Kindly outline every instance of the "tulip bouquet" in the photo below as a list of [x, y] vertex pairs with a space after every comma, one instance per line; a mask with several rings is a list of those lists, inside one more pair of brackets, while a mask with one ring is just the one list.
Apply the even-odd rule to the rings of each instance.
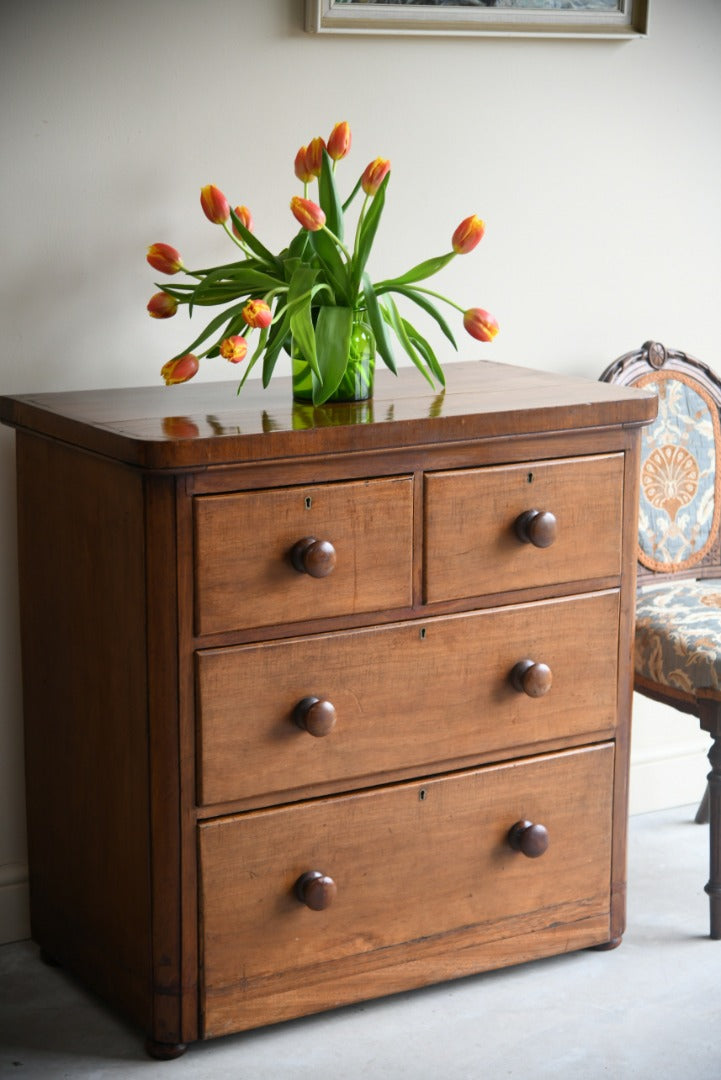
[[[153, 268], [170, 276], [183, 271], [191, 281], [161, 285], [146, 307], [155, 318], [173, 317], [180, 305], [187, 304], [189, 314], [201, 307], [224, 306], [184, 352], [164, 364], [161, 374], [167, 385], [186, 382], [198, 372], [200, 358], [220, 356], [234, 364], [246, 361], [238, 392], [261, 357], [263, 385], [268, 386], [281, 350], [293, 351], [310, 371], [314, 405], [337, 397], [352, 354], [353, 339], [358, 320], [363, 319], [377, 353], [392, 372], [397, 372], [391, 343], [393, 338], [430, 383], [444, 385], [444, 374], [430, 342], [398, 311], [396, 296], [412, 302], [432, 319], [456, 349], [453, 333], [437, 305], [438, 300], [462, 312], [464, 329], [479, 341], [490, 342], [499, 330], [493, 315], [478, 307], [466, 309], [420, 283], [439, 271], [458, 255], [469, 253], [481, 241], [486, 225], [475, 214], [465, 218], [452, 233], [450, 250], [424, 261], [396, 277], [373, 281], [365, 268], [382, 216], [390, 173], [390, 161], [378, 157], [367, 166], [344, 203], [339, 196], [335, 174], [337, 163], [347, 156], [351, 143], [351, 130], [346, 122], [336, 124], [327, 140], [315, 138], [295, 155], [295, 175], [303, 186], [303, 194], [292, 196], [289, 207], [300, 228], [287, 247], [275, 255], [255, 235], [251, 213], [245, 205], [232, 208], [224, 194], [212, 184], [201, 189], [200, 203], [208, 220], [222, 227], [243, 257], [209, 269], [187, 270], [177, 249], [160, 242], [149, 247], [146, 260]], [[357, 196], [363, 194], [351, 242], [346, 239], [346, 215]], [[312, 183], [317, 183], [317, 202], [308, 197]], [[258, 333], [251, 354], [249, 342], [252, 333]]]

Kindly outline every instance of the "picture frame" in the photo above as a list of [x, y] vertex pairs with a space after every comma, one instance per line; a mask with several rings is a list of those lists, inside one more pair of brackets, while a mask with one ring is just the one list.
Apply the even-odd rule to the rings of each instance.
[[306, 0], [305, 30], [311, 33], [407, 34], [460, 35], [590, 38], [610, 40], [641, 38], [647, 36], [650, 0], [568, 0], [568, 7], [550, 6], [560, 0], [500, 0], [505, 4], [514, 3], [513, 7], [486, 6], [483, 0], [426, 0], [422, 3], [411, 0]]

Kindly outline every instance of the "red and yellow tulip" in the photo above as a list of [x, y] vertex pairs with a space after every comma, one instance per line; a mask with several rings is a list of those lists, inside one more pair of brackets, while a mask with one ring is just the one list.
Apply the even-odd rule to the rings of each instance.
[[161, 291], [154, 294], [149, 301], [147, 305], [147, 309], [150, 315], [155, 318], [162, 319], [170, 318], [176, 314], [178, 305], [177, 300], [173, 296]]
[[148, 263], [155, 269], [159, 271], [170, 275], [178, 272], [184, 269], [183, 263], [179, 252], [173, 247], [164, 243], [154, 243], [148, 247], [146, 258]]
[[247, 353], [247, 340], [242, 336], [238, 335], [234, 335], [222, 340], [220, 347], [220, 355], [225, 359], [234, 364], [241, 362], [245, 357]]
[[481, 308], [472, 308], [464, 311], [463, 322], [464, 327], [469, 334], [476, 339], [483, 342], [491, 342], [499, 332], [499, 324], [492, 314]]
[[179, 357], [166, 362], [161, 369], [161, 375], [165, 382], [166, 386], [174, 385], [186, 382], [193, 378], [199, 369], [199, 362], [197, 357], [191, 353], [187, 353]]
[[200, 200], [202, 208], [207, 218], [214, 224], [224, 224], [230, 215], [230, 207], [227, 199], [221, 190], [214, 185], [210, 184], [205, 186], [201, 189]]
[[453, 233], [452, 242], [453, 251], [457, 254], [466, 254], [473, 250], [482, 238], [485, 232], [485, 222], [474, 214], [462, 221]]
[[302, 227], [310, 231], [319, 231], [325, 224], [326, 220], [326, 216], [323, 210], [315, 202], [295, 195], [290, 202], [290, 207], [293, 214]]

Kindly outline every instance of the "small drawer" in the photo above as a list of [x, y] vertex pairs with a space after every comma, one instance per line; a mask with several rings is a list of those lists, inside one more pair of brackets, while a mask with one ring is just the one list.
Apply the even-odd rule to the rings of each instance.
[[198, 798], [203, 806], [238, 799], [263, 799], [266, 804], [297, 796], [299, 790], [323, 792], [378, 782], [379, 774], [443, 771], [452, 765], [477, 763], [482, 755], [511, 756], [514, 750], [551, 746], [554, 740], [612, 735], [616, 720], [619, 596], [615, 590], [604, 593], [369, 628], [245, 646], [202, 650], [197, 654], [198, 746]]
[[624, 454], [607, 455], [429, 474], [426, 479], [425, 504], [425, 600], [435, 602], [566, 582], [611, 577], [620, 575], [624, 469]]
[[412, 480], [408, 476], [357, 482], [317, 485], [221, 495], [198, 496], [194, 501], [196, 631], [201, 634], [287, 623], [410, 605], [412, 596]]
[[[566, 949], [608, 940], [614, 745], [605, 745], [450, 775], [202, 823], [199, 827], [202, 1000], [205, 1036], [241, 1029], [468, 972], [474, 963], [474, 949], [487, 942], [516, 941], [517, 957], [534, 955], [534, 938], [554, 927], [565, 927]], [[596, 922], [583, 940], [578, 928]]]

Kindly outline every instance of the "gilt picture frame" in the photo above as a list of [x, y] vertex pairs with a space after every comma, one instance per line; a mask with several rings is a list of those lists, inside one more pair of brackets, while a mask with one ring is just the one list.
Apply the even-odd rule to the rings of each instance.
[[641, 38], [647, 35], [650, 0], [454, 0], [347, 0], [306, 0], [305, 30], [312, 33], [412, 34], [590, 38], [610, 40]]

